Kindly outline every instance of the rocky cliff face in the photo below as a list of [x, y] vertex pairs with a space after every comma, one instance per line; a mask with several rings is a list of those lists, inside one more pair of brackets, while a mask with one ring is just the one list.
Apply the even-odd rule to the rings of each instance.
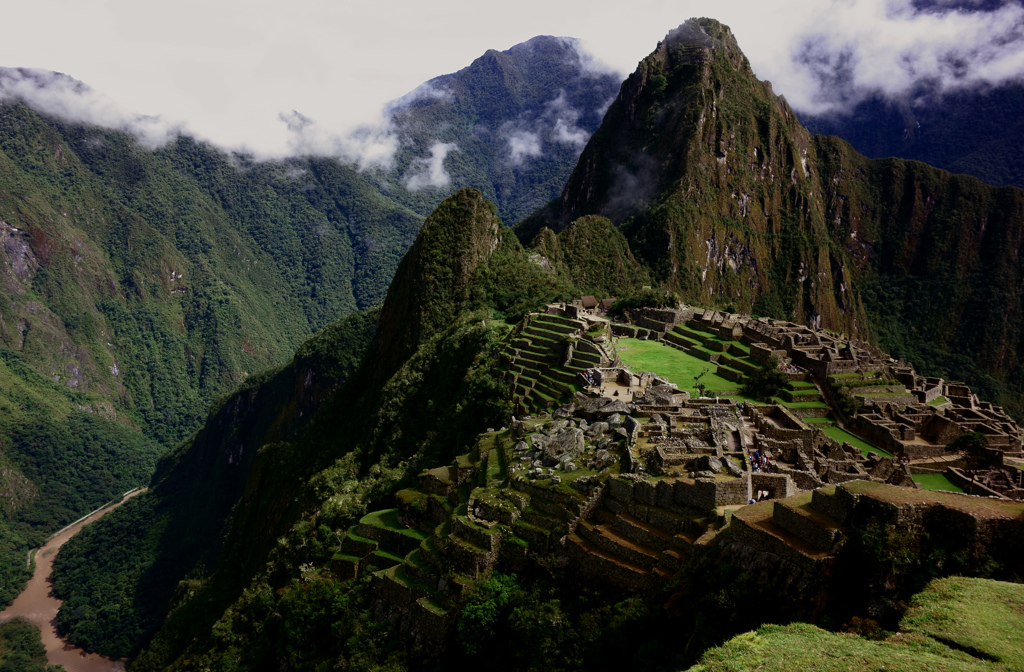
[[865, 158], [840, 139], [812, 136], [768, 83], [757, 80], [727, 26], [699, 18], [671, 32], [624, 83], [603, 124], [590, 140], [561, 196], [518, 226], [519, 237], [531, 240], [544, 225], [560, 230], [582, 215], [605, 215], [623, 231], [633, 252], [649, 265], [655, 277], [695, 304], [731, 307], [874, 339], [896, 356], [911, 359], [922, 373], [966, 379], [984, 394], [1020, 414], [1019, 391], [1024, 383], [1017, 366], [1024, 343], [1024, 322], [1020, 317], [1020, 233], [1024, 193], [1012, 187], [996, 188], [911, 161]]
[[857, 333], [865, 328], [857, 297], [846, 293], [852, 284], [845, 256], [831, 251], [811, 137], [782, 98], [775, 96], [769, 83], [758, 81], [728, 28], [711, 20], [692, 20], [670, 33], [623, 84], [602, 125], [584, 151], [559, 200], [521, 226], [525, 236], [546, 223], [560, 229], [579, 216], [600, 213], [622, 227], [635, 251], [649, 263], [657, 277], [696, 303], [729, 305], [797, 319], [810, 324]]

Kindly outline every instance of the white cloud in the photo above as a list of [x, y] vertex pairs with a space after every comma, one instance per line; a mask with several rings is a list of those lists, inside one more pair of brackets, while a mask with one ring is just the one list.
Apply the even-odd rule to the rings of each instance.
[[922, 82], [940, 90], [960, 89], [999, 84], [1020, 77], [1024, 69], [1024, 7], [1016, 3], [1008, 3], [993, 11], [965, 11], [938, 4], [923, 12], [911, 0], [834, 0], [823, 4], [808, 17], [810, 25], [795, 36], [790, 48], [793, 67], [787, 72], [779, 72], [774, 79], [776, 86], [797, 109], [818, 113], [850, 104], [874, 92], [895, 96]]
[[561, 37], [560, 39], [565, 45], [573, 50], [578, 55], [580, 66], [584, 73], [596, 76], [612, 75], [623, 79], [627, 73], [607, 63], [598, 56], [585, 44], [583, 40], [573, 37]]
[[288, 140], [289, 154], [303, 156], [332, 156], [357, 164], [360, 170], [374, 167], [389, 170], [394, 167], [394, 156], [399, 144], [398, 136], [393, 131], [389, 122], [382, 119], [375, 125], [368, 125], [358, 128], [345, 136], [334, 133], [297, 111], [293, 111], [279, 115], [279, 119], [284, 122], [289, 133]]
[[78, 123], [84, 123], [131, 133], [146, 147], [155, 148], [163, 145], [184, 131], [183, 125], [170, 123], [159, 117], [127, 114], [109, 98], [95, 91], [81, 82], [62, 74], [48, 71], [20, 68], [14, 69], [0, 68], [0, 98], [20, 98], [34, 109], [45, 114]]
[[518, 130], [508, 134], [507, 139], [509, 144], [510, 160], [513, 165], [521, 165], [526, 158], [533, 158], [541, 156], [542, 152], [540, 136], [536, 133], [523, 130]]
[[572, 144], [580, 147], [586, 144], [590, 134], [576, 126], [581, 113], [570, 106], [566, 98], [564, 91], [560, 91], [558, 95], [546, 104], [545, 120], [552, 124], [552, 136], [555, 141], [567, 144]]
[[450, 176], [444, 168], [444, 161], [449, 152], [458, 150], [456, 143], [448, 143], [436, 142], [431, 146], [430, 157], [415, 159], [412, 163], [406, 182], [406, 187], [411, 191], [416, 191], [428, 187], [442, 188], [447, 186], [450, 182]]
[[[891, 93], [902, 91], [917, 77], [935, 77], [944, 87], [984, 85], [1018, 77], [1024, 68], [1020, 44], [1021, 2], [1009, 0], [998, 11], [973, 13], [952, 7], [991, 6], [990, 0], [932, 0], [933, 9], [923, 14], [908, 0], [634, 0], [562, 0], [554, 12], [549, 0], [522, 0], [512, 14], [483, 6], [475, 0], [394, 0], [388, 3], [341, 3], [322, 0], [182, 0], [170, 11], [158, 4], [136, 0], [34, 0], [5, 6], [4, 25], [15, 26], [0, 42], [0, 65], [30, 67], [66, 72], [104, 94], [103, 99], [40, 94], [31, 99], [52, 114], [136, 132], [152, 145], [183, 130], [227, 149], [247, 149], [259, 157], [277, 157], [303, 151], [360, 157], [364, 165], [384, 165], [394, 144], [380, 121], [385, 101], [440, 93], [434, 90], [415, 91], [422, 82], [466, 66], [488, 49], [505, 49], [538, 35], [573, 35], [585, 71], [630, 73], [666, 33], [690, 16], [711, 16], [731, 26], [758, 76], [769, 80], [798, 109], [834, 107], [836, 95], [823, 95], [822, 83], [844, 82], [841, 100], [875, 87]], [[316, 123], [291, 132], [279, 119], [296, 109]], [[575, 137], [567, 118], [565, 139]], [[541, 143], [557, 138], [542, 133]]]
[[453, 97], [453, 93], [449, 90], [437, 86], [433, 83], [428, 81], [418, 86], [410, 92], [392, 101], [388, 102], [385, 106], [385, 114], [388, 115], [398, 112], [416, 102], [421, 100], [436, 101], [450, 101]]
[[569, 125], [566, 120], [561, 118], [556, 120], [553, 132], [553, 136], [556, 141], [566, 144], [570, 144], [582, 147], [586, 143], [589, 138], [589, 134], [585, 131], [577, 127]]

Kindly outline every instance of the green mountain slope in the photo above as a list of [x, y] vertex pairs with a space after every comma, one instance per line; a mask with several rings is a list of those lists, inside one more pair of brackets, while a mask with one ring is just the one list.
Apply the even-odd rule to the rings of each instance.
[[[497, 206], [498, 214], [507, 223], [515, 223], [559, 193], [589, 135], [599, 127], [604, 110], [620, 86], [619, 76], [592, 68], [574, 39], [539, 36], [504, 51], [490, 50], [459, 72], [434, 78], [395, 105], [390, 120], [400, 140], [395, 167], [386, 177], [394, 185], [387, 193], [426, 216], [442, 197], [466, 186], [477, 188]], [[438, 142], [451, 147], [442, 163], [451, 180], [446, 185], [408, 188], [412, 179], [425, 176], [425, 162]]]
[[835, 292], [840, 285], [851, 286], [851, 269], [841, 249], [832, 250], [817, 176], [812, 163], [813, 140], [783, 100], [775, 96], [769, 85], [757, 80], [729, 30], [713, 21], [699, 19], [675, 29], [624, 83], [604, 122], [585, 149], [560, 198], [519, 225], [520, 237], [530, 240], [542, 225], [559, 230], [585, 214], [603, 215], [622, 228], [634, 252], [650, 264], [656, 279], [701, 305], [731, 305], [794, 316], [800, 321], [853, 332], [863, 329], [864, 318], [855, 299]]
[[895, 157], [921, 161], [952, 172], [968, 174], [992, 185], [1011, 185], [1024, 188], [1024, 160], [1016, 149], [1024, 140], [1024, 125], [1018, 113], [1024, 103], [1024, 88], [1018, 83], [1008, 82], [997, 86], [963, 90], [939, 91], [923, 82], [894, 101], [878, 94], [859, 102], [851, 109], [820, 116], [801, 114], [801, 120], [813, 133], [839, 136], [851, 143], [860, 153], [872, 158]]
[[520, 238], [530, 241], [544, 225], [559, 230], [584, 214], [605, 215], [623, 231], [633, 251], [648, 263], [656, 279], [698, 305], [732, 307], [877, 339], [884, 348], [909, 359], [924, 373], [963, 379], [1020, 415], [1022, 383], [1018, 360], [1024, 340], [1019, 314], [1021, 191], [994, 187], [910, 161], [892, 159], [866, 160], [839, 139], [811, 135], [768, 83], [757, 81], [728, 29], [711, 20], [689, 21], [671, 33], [625, 82], [602, 127], [592, 136], [561, 196], [518, 225]]
[[0, 506], [4, 515], [0, 519], [0, 601], [8, 604], [20, 591], [31, 574], [26, 562], [29, 548], [41, 546], [52, 532], [116, 498], [126, 491], [146, 483], [160, 453], [160, 446], [133, 427], [118, 422], [108, 401], [100, 395], [81, 393], [42, 377], [19, 354], [6, 349], [0, 349], [0, 447]]
[[[389, 176], [321, 157], [265, 162], [223, 151], [183, 136], [154, 152], [124, 133], [64, 122], [39, 114], [16, 98], [0, 97], [0, 302], [0, 341], [5, 415], [0, 424], [7, 520], [1, 526], [0, 601], [10, 600], [27, 576], [23, 554], [51, 531], [148, 478], [160, 450], [173, 447], [194, 432], [220, 395], [246, 382], [253, 373], [282, 364], [305, 338], [346, 314], [381, 304], [399, 262], [437, 198], [438, 189], [406, 190], [404, 177], [416, 164], [417, 152], [441, 136], [462, 145], [450, 188], [478, 180], [489, 193], [503, 192], [510, 213], [536, 207], [514, 201], [509, 184], [532, 187], [514, 192], [552, 196], [570, 169], [583, 141], [559, 142], [552, 136], [559, 121], [582, 137], [599, 123], [595, 110], [614, 92], [615, 77], [586, 71], [574, 44], [555, 38], [540, 38], [505, 52], [493, 52], [466, 70], [434, 81], [431, 86], [448, 88], [453, 106], [423, 99], [395, 107], [394, 128], [404, 139], [396, 171]], [[545, 132], [545, 154], [514, 165], [497, 159], [508, 151], [508, 128]], [[180, 550], [185, 566], [211, 565], [219, 552], [220, 527], [196, 533], [196, 543]], [[222, 482], [221, 499], [210, 498], [201, 518], [222, 521], [239, 494]], [[188, 523], [154, 513], [163, 523], [152, 527], [152, 550], [160, 533], [179, 534]], [[500, 86], [513, 81], [516, 95]], [[497, 70], [485, 66], [494, 59], [502, 64]], [[155, 626], [143, 618], [142, 632]], [[497, 109], [484, 99], [504, 101]], [[264, 374], [250, 384], [263, 385]]]
[[[4, 186], [0, 208], [7, 258], [6, 271], [3, 345], [22, 353], [37, 370], [69, 386], [102, 394], [160, 441], [170, 446], [192, 431], [212, 400], [251, 373], [281, 361], [308, 335], [342, 314], [380, 301], [397, 258], [415, 235], [419, 218], [380, 196], [352, 169], [310, 161], [233, 166], [225, 154], [184, 138], [155, 153], [143, 150], [125, 135], [48, 121], [17, 102], [4, 102], [0, 135], [0, 172]], [[375, 252], [356, 254], [361, 247], [373, 247]]]
[[[446, 200], [424, 224], [420, 237], [405, 257], [378, 318], [354, 316], [313, 339], [302, 351], [314, 349], [313, 370], [344, 357], [346, 373], [362, 359], [362, 366], [318, 404], [309, 405], [296, 398], [296, 383], [309, 377], [298, 364], [258, 377], [217, 405], [201, 432], [160, 463], [151, 491], [74, 538], [55, 564], [55, 591], [67, 602], [58, 619], [71, 639], [111, 655], [134, 655], [172, 607], [170, 618], [145, 656], [165, 664], [182, 653], [193, 637], [205, 636], [212, 624], [252, 580], [277, 586], [299, 568], [307, 552], [329, 559], [340, 540], [334, 532], [354, 523], [370, 503], [385, 497], [424, 468], [451, 459], [489, 425], [504, 422], [512, 408], [508, 391], [492, 372], [508, 326], [491, 318], [504, 305], [531, 305], [571, 297], [575, 290], [564, 280], [534, 263], [477, 190], [462, 190]], [[116, 615], [98, 608], [111, 600], [111, 585], [123, 607]], [[329, 337], [330, 347], [316, 345]]]

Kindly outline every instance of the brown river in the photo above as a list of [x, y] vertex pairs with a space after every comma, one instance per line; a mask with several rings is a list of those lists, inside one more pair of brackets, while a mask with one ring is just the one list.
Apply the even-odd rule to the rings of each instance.
[[51, 582], [50, 578], [53, 562], [59, 548], [86, 525], [99, 519], [145, 489], [139, 489], [129, 493], [118, 503], [96, 511], [56, 534], [42, 547], [35, 552], [35, 570], [25, 589], [6, 610], [0, 613], [0, 623], [20, 615], [40, 627], [49, 664], [63, 665], [67, 672], [122, 672], [125, 668], [124, 663], [83, 651], [67, 642], [56, 633], [56, 617], [61, 601], [50, 595]]

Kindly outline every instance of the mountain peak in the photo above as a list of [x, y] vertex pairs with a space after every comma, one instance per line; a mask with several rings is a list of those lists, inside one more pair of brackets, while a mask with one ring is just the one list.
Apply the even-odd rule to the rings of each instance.
[[[784, 125], [793, 133], [800, 127], [787, 105], [773, 94], [769, 83], [758, 81], [729, 28], [713, 19], [689, 19], [668, 34], [623, 83], [601, 126], [589, 142], [552, 213], [554, 228], [560, 230], [577, 217], [588, 214], [601, 214], [618, 224], [646, 210], [655, 197], [671, 189], [689, 169], [701, 161], [699, 154], [710, 152], [715, 160], [724, 158], [731, 125], [762, 121]], [[723, 106], [738, 113], [722, 117]], [[531, 239], [535, 230], [526, 230], [522, 238]]]
[[[825, 226], [811, 137], [782, 98], [756, 77], [728, 27], [710, 19], [692, 19], [670, 32], [627, 78], [599, 128], [590, 139], [560, 198], [521, 224], [520, 239], [529, 241], [543, 225], [560, 231], [582, 215], [603, 215], [622, 228], [633, 251], [647, 260], [657, 280], [681, 292], [686, 300], [707, 304], [719, 302], [748, 310], [764, 298], [773, 308], [764, 312], [854, 332], [864, 316], [839, 308], [829, 286], [844, 283], [848, 273], [842, 260], [822, 261], [815, 244], [779, 256], [778, 241], [818, 241]], [[785, 297], [772, 298], [776, 276], [787, 280], [819, 272], [836, 282], [819, 284], [803, 293], [787, 289]]]
[[375, 364], [385, 379], [427, 338], [441, 330], [467, 304], [470, 283], [478, 266], [494, 252], [499, 242], [502, 225], [494, 207], [477, 189], [463, 188], [442, 202], [426, 220], [416, 240], [399, 264], [382, 308], [374, 344]]

